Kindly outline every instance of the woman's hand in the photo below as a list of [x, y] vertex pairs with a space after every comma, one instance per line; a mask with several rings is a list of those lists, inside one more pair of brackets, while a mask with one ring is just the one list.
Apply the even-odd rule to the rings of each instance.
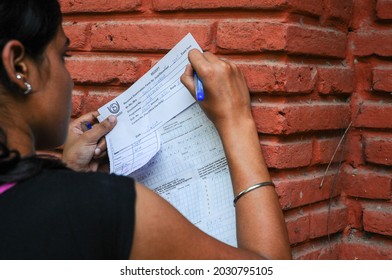
[[238, 67], [231, 62], [223, 61], [213, 54], [208, 52], [202, 53], [196, 49], [189, 52], [189, 59], [192, 65], [188, 65], [181, 79], [183, 83], [191, 93], [195, 95], [193, 75], [193, 70], [196, 71], [203, 84], [205, 92], [205, 100], [199, 103], [208, 116], [214, 123], [218, 130], [228, 126], [233, 129], [236, 124], [240, 124], [245, 119], [250, 120], [252, 117], [250, 107], [250, 100], [248, 88], [242, 73]]
[[116, 124], [117, 120], [114, 116], [111, 116], [101, 123], [97, 121], [98, 112], [90, 112], [72, 121], [69, 126], [68, 134], [63, 151], [63, 162], [70, 168], [76, 171], [82, 171], [86, 172], [91, 171], [97, 171], [99, 167], [99, 161], [107, 155], [106, 150], [106, 142], [104, 136], [112, 130]]
[[[258, 183], [272, 181], [262, 155], [258, 133], [251, 113], [250, 96], [244, 77], [238, 67], [231, 63], [222, 60], [210, 53], [202, 53], [197, 50], [193, 50], [188, 54], [191, 65], [187, 67], [181, 79], [190, 92], [194, 93], [193, 69], [196, 71], [203, 84], [205, 92], [205, 100], [199, 103], [209, 118], [215, 125], [220, 135], [225, 152], [233, 185], [233, 191], [236, 196], [244, 190]], [[291, 259], [290, 245], [284, 218], [276, 191], [270, 185], [253, 191], [239, 200], [236, 206], [237, 239], [239, 248], [247, 250], [270, 259]]]

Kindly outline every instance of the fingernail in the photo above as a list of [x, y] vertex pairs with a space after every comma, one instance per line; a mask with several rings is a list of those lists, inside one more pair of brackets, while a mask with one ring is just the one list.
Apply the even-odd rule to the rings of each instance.
[[99, 155], [101, 153], [101, 149], [100, 148], [96, 148], [94, 152], [96, 154], [94, 155]]
[[110, 123], [115, 123], [116, 121], [116, 117], [114, 116], [109, 116], [109, 118], [108, 118]]

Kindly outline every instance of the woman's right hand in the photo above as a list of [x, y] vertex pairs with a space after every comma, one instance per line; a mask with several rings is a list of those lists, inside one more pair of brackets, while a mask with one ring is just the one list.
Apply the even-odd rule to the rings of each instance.
[[[239, 68], [234, 64], [222, 60], [210, 53], [202, 53], [197, 50], [193, 50], [188, 53], [191, 65], [187, 67], [181, 79], [190, 92], [195, 95], [193, 75], [193, 70], [196, 71], [203, 84], [205, 92], [205, 100], [199, 103], [209, 118], [215, 125], [221, 137], [232, 181], [233, 189], [235, 196], [250, 187], [258, 183], [272, 181], [262, 154], [259, 137], [256, 126], [251, 114], [250, 97], [246, 82]], [[284, 218], [276, 191], [271, 185], [253, 191], [242, 198], [235, 206], [236, 212], [237, 235], [238, 247], [265, 257], [273, 259], [291, 259], [290, 245]]]
[[[243, 197], [236, 205], [236, 216], [238, 249], [227, 245], [215, 239], [199, 230], [187, 220], [166, 201], [161, 198], [155, 193], [139, 184], [136, 184], [137, 195], [135, 217], [136, 222], [131, 253], [131, 258], [136, 259], [247, 259], [263, 258], [278, 259], [290, 259], [291, 253], [285, 223], [276, 192], [271, 186], [257, 189]], [[203, 83], [205, 94], [205, 100], [199, 103], [207, 115], [214, 123], [221, 137], [231, 175], [234, 194], [238, 194], [245, 189], [257, 183], [271, 180], [263, 160], [258, 136], [254, 121], [251, 114], [249, 93], [243, 76], [237, 66], [219, 59], [211, 53], [202, 53], [193, 49], [189, 54], [190, 65], [186, 69], [180, 80], [195, 95], [193, 70], [195, 70]]]
[[227, 127], [233, 128], [238, 125], [245, 119], [252, 119], [250, 107], [250, 100], [248, 88], [243, 75], [239, 68], [233, 63], [221, 60], [215, 55], [208, 52], [202, 53], [196, 49], [189, 52], [189, 58], [190, 62], [181, 78], [182, 82], [193, 95], [195, 95], [193, 70], [196, 71], [203, 84], [205, 95], [205, 100], [199, 103], [210, 119], [215, 125], [219, 131]]

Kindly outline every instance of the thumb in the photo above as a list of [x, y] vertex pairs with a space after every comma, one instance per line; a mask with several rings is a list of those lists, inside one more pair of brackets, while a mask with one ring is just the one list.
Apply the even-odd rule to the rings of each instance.
[[86, 131], [83, 135], [87, 138], [89, 142], [93, 143], [97, 143], [100, 139], [110, 132], [115, 126], [117, 122], [117, 118], [114, 116], [110, 116], [102, 122], [95, 125], [90, 130]]
[[183, 73], [181, 77], [181, 81], [186, 88], [195, 96], [194, 85], [194, 76], [193, 74], [194, 72], [192, 67], [189, 63], [186, 67], [185, 72]]

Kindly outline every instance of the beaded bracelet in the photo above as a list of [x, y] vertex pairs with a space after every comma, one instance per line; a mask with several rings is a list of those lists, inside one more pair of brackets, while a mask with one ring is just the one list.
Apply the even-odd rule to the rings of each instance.
[[242, 191], [235, 197], [233, 203], [235, 208], [236, 205], [236, 202], [244, 195], [258, 188], [266, 186], [271, 186], [275, 187], [275, 184], [271, 181], [267, 181], [269, 182], [264, 182], [258, 183], [250, 187], [249, 188]]

